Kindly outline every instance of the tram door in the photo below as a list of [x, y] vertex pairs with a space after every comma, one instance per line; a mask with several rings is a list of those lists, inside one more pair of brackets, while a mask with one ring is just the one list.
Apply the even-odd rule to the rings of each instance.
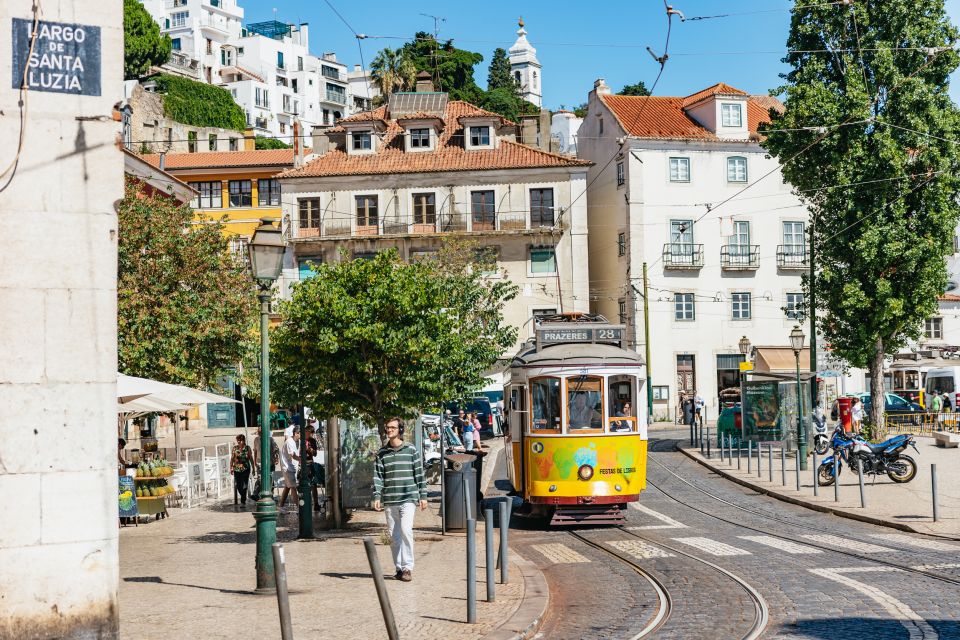
[[523, 447], [523, 434], [528, 416], [526, 404], [526, 387], [519, 385], [510, 385], [507, 390], [507, 399], [505, 406], [508, 412], [508, 430], [505, 438], [507, 450], [508, 478], [517, 491], [523, 491], [522, 465]]

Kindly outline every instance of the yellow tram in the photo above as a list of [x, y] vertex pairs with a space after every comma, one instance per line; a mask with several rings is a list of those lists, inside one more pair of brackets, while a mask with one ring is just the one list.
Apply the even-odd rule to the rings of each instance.
[[647, 423], [643, 389], [647, 377], [642, 355], [624, 347], [625, 327], [608, 323], [603, 316], [584, 314], [564, 314], [538, 317], [534, 338], [527, 342], [512, 360], [504, 392], [508, 426], [506, 453], [509, 480], [524, 503], [524, 509], [534, 515], [551, 516], [551, 525], [622, 523], [627, 503], [637, 501], [646, 484]]

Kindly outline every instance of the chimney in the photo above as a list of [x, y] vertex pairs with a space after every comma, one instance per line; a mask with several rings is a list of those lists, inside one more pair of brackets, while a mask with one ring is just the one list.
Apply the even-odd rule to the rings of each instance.
[[295, 118], [293, 124], [293, 164], [294, 168], [299, 168], [303, 166], [304, 162], [304, 147], [301, 134], [302, 128], [299, 118]]
[[326, 125], [313, 126], [312, 133], [312, 145], [313, 143], [312, 153], [318, 155], [324, 155], [328, 150], [330, 146], [330, 140], [327, 131], [330, 127]]
[[253, 151], [256, 149], [255, 144], [255, 136], [253, 128], [247, 128], [244, 132], [244, 136], [243, 151]]
[[303, 46], [304, 48], [309, 49], [309, 36], [308, 23], [301, 23], [299, 26], [299, 44]]
[[354, 67], [354, 72], [356, 73], [360, 73], [362, 72], [362, 68], [360, 64], [355, 64]]
[[549, 109], [541, 108], [539, 119], [539, 137], [538, 144], [539, 148], [545, 151], [551, 151], [551, 114]]
[[159, 168], [161, 171], [165, 171], [165, 158], [166, 152], [160, 152], [159, 157]]
[[598, 78], [594, 83], [594, 88], [597, 94], [610, 94], [612, 89], [608, 86], [603, 78]]
[[431, 74], [426, 71], [422, 71], [416, 75], [416, 83], [415, 90], [417, 93], [434, 92], [434, 87]]
[[538, 146], [538, 127], [540, 115], [520, 115], [520, 142], [525, 145], [533, 147]]

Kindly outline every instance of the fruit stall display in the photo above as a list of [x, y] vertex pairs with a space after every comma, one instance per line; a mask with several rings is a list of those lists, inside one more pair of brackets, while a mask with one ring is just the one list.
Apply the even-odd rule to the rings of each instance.
[[165, 505], [165, 496], [175, 491], [169, 484], [167, 478], [173, 475], [173, 470], [161, 456], [155, 456], [147, 460], [142, 461], [136, 468], [136, 474], [134, 479], [136, 484], [136, 496], [139, 513], [146, 516], [155, 515], [159, 518], [167, 516]]

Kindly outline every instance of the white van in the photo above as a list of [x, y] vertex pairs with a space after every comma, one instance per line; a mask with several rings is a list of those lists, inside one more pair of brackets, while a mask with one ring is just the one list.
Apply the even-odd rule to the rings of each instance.
[[[950, 409], [956, 411], [960, 402], [960, 366], [953, 366], [933, 369], [929, 370], [926, 374], [925, 389], [925, 394], [928, 398], [934, 393], [940, 394], [947, 393], [950, 399], [951, 405]], [[925, 403], [929, 411], [930, 403], [928, 399]]]

